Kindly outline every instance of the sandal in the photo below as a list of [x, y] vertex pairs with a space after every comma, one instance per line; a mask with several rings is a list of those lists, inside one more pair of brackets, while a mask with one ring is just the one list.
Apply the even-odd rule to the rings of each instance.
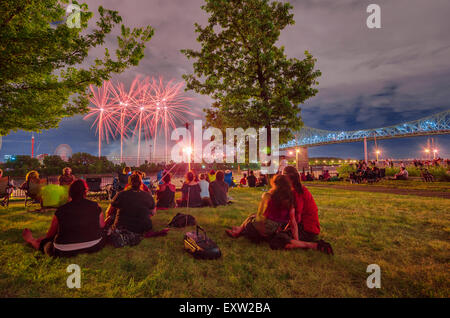
[[332, 250], [331, 244], [322, 240], [319, 240], [317, 243], [317, 250], [321, 252], [325, 253], [329, 255], [334, 255], [333, 248]]

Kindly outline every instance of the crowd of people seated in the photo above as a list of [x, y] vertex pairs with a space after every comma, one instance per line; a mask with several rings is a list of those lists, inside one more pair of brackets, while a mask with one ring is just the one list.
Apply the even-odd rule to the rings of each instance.
[[319, 180], [324, 181], [330, 181], [331, 177], [330, 172], [329, 174], [329, 170], [324, 170], [322, 174], [319, 176]]
[[436, 159], [428, 160], [422, 160], [414, 159], [413, 161], [413, 165], [416, 167], [420, 168], [434, 166], [438, 167], [446, 163], [448, 167], [450, 164], [449, 159], [445, 160], [444, 160], [441, 158], [434, 158]]
[[240, 181], [239, 184], [240, 187], [252, 187], [250, 188], [257, 187], [266, 187], [268, 184], [267, 176], [261, 173], [260, 172], [258, 177], [257, 178], [254, 174], [254, 170], [250, 170], [248, 176], [247, 173], [243, 173], [243, 176]]
[[301, 181], [314, 181], [315, 179], [314, 175], [309, 172], [309, 170], [306, 174], [305, 171], [303, 171], [300, 176], [301, 177]]
[[374, 163], [371, 167], [364, 162], [365, 161], [360, 161], [357, 166], [356, 168], [356, 172], [352, 172], [349, 177], [351, 183], [370, 183], [379, 181], [381, 179], [385, 176], [385, 171], [386, 170], [378, 168]]
[[[23, 239], [35, 249], [52, 256], [72, 256], [82, 253], [89, 253], [99, 251], [108, 243], [120, 246], [138, 244], [141, 238], [166, 234], [168, 229], [158, 232], [153, 232], [152, 217], [156, 216], [156, 211], [179, 207], [216, 207], [231, 204], [228, 194], [230, 184], [225, 179], [228, 172], [212, 170], [208, 173], [203, 173], [198, 176], [194, 171], [188, 171], [180, 189], [181, 199], [175, 200], [176, 187], [172, 182], [170, 170], [165, 170], [158, 178], [158, 186], [155, 192], [156, 201], [150, 188], [143, 184], [144, 172], [134, 171], [127, 167], [121, 173], [128, 178], [120, 180], [117, 191], [104, 214], [97, 202], [87, 199], [88, 187], [85, 181], [74, 176], [70, 168], [65, 168], [58, 180], [60, 186], [68, 187], [69, 202], [57, 208], [46, 235], [36, 239], [30, 229], [23, 229]], [[269, 191], [264, 193], [256, 215], [252, 215], [240, 226], [227, 231], [230, 236], [235, 237], [245, 235], [254, 241], [267, 240], [272, 248], [305, 248], [317, 250], [330, 254], [332, 253], [331, 245], [318, 239], [320, 228], [317, 207], [309, 191], [301, 183], [301, 177], [295, 168], [286, 165], [283, 171], [272, 178]], [[261, 187], [269, 185], [266, 175], [260, 173], [257, 179], [252, 170], [240, 180], [240, 186]], [[36, 171], [30, 171], [20, 188], [25, 190], [40, 182], [39, 175]], [[115, 242], [116, 238], [120, 238], [121, 244]]]

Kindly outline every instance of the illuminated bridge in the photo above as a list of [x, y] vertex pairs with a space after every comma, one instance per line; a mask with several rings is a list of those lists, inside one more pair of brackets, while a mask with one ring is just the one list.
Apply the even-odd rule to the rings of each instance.
[[334, 131], [322, 130], [308, 127], [304, 127], [299, 131], [294, 134], [295, 138], [287, 143], [280, 146], [281, 150], [296, 147], [309, 147], [330, 144], [355, 142], [373, 139], [386, 139], [408, 137], [446, 134], [450, 134], [450, 109], [443, 112], [417, 120], [387, 127], [363, 130], [347, 131]]

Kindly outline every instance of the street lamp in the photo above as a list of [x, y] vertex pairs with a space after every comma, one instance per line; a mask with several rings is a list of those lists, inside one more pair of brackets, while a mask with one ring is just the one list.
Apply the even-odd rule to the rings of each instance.
[[427, 159], [429, 159], [430, 149], [427, 148], [425, 149], [424, 150], [427, 155], [427, 157], [426, 155]]
[[376, 152], [376, 160], [378, 163], [380, 152], [381, 154], [380, 150], [377, 149]]
[[298, 154], [299, 156], [300, 149], [296, 149], [296, 167], [298, 171], [299, 167], [298, 160]]
[[436, 154], [438, 153], [438, 149], [433, 149], [433, 159], [436, 159]]
[[191, 159], [192, 147], [188, 147], [190, 146], [183, 148], [183, 152], [185, 152], [188, 156], [188, 171], [192, 170], [191, 169]]

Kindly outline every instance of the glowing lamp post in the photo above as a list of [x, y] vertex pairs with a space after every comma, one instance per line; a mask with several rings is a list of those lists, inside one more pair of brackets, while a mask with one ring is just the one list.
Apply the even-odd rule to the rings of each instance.
[[183, 148], [183, 152], [188, 155], [188, 171], [192, 170], [191, 169], [191, 161], [192, 147], [188, 147], [190, 146]]
[[436, 154], [438, 153], [438, 149], [433, 149], [433, 159], [436, 159]]
[[296, 149], [296, 167], [298, 171], [299, 167], [298, 162], [298, 157], [300, 150], [301, 149]]
[[379, 157], [380, 153], [381, 154], [380, 150], [377, 149], [376, 152], [376, 160], [378, 163]]
[[429, 159], [430, 149], [429, 150], [428, 148], [424, 150], [427, 155], [426, 154], [427, 159]]

